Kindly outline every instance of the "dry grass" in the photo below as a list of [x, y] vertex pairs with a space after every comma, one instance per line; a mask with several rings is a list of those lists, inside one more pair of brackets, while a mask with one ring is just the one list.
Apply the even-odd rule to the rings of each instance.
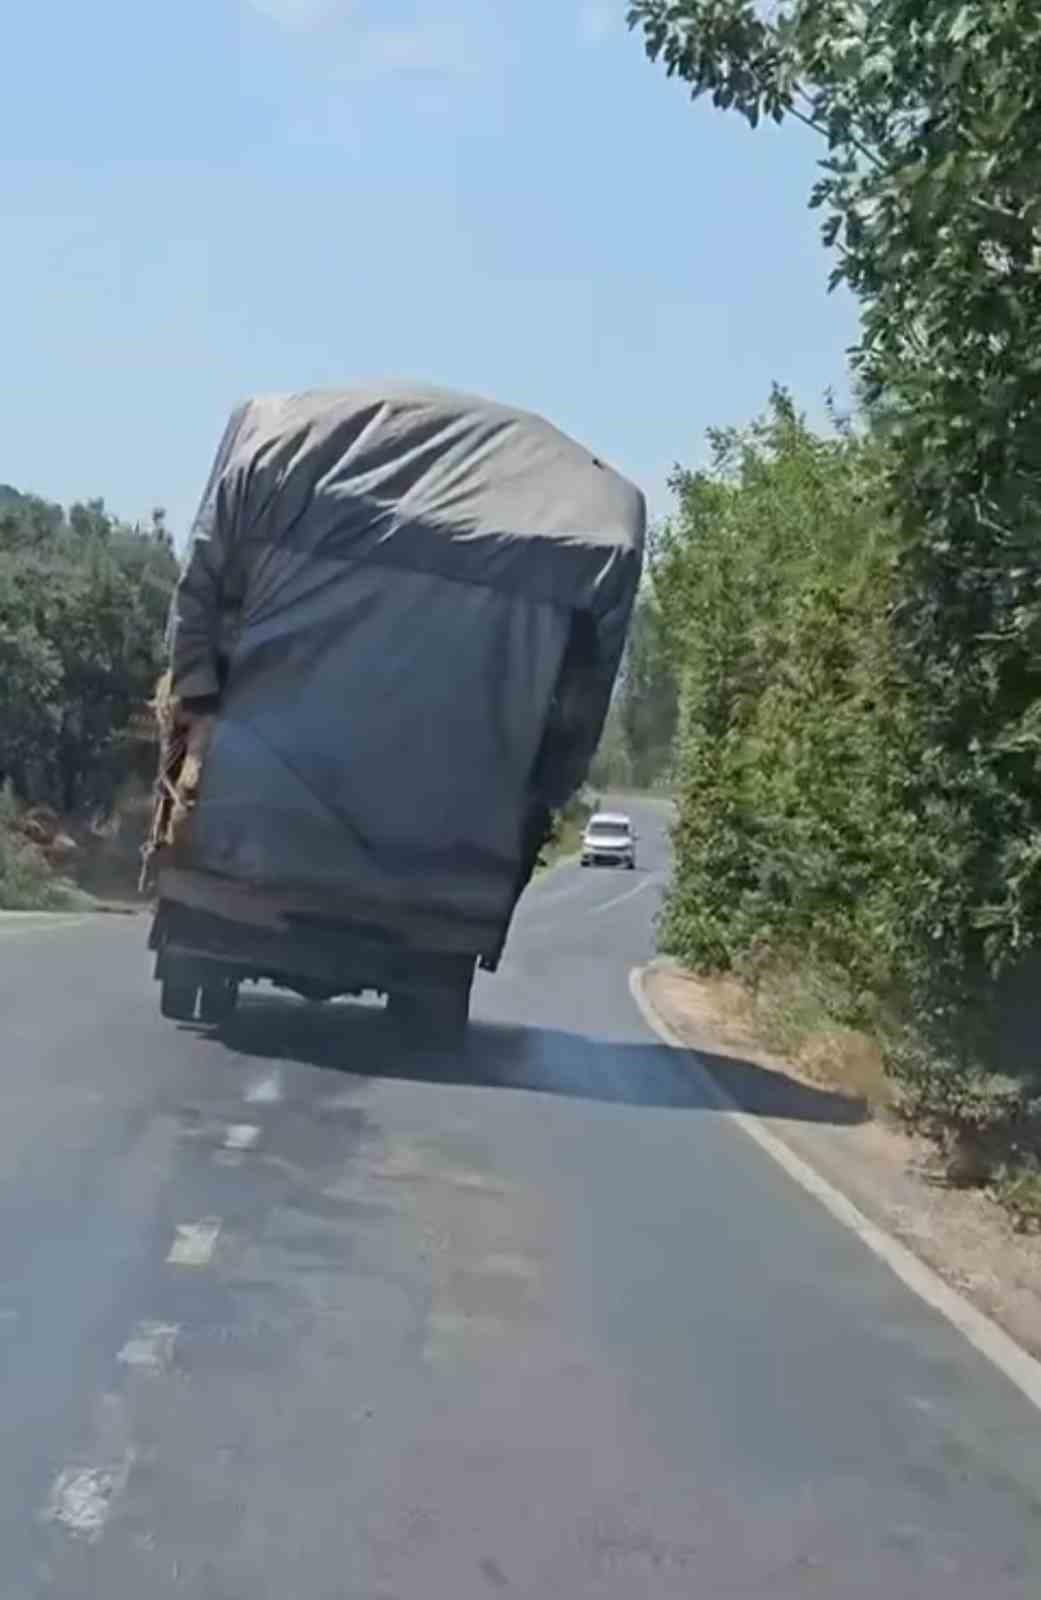
[[[92, 899], [58, 870], [56, 860], [66, 861], [71, 842], [63, 832], [48, 833], [42, 814], [26, 814], [18, 804], [10, 788], [5, 786], [0, 792], [0, 909], [19, 911], [62, 911], [88, 909], [93, 904]], [[58, 845], [50, 854], [47, 846], [54, 846]]]
[[896, 1105], [896, 1088], [885, 1073], [880, 1046], [868, 1033], [835, 1024], [824, 984], [796, 970], [778, 965], [757, 971], [754, 985], [732, 976], [697, 979], [698, 985], [709, 1001], [729, 1043], [749, 1051], [783, 1058], [786, 1067], [807, 1084], [834, 1090], [866, 1104], [874, 1113], [889, 1115]]
[[[729, 1047], [751, 1059], [763, 1061], [797, 1081], [861, 1102], [880, 1124], [916, 1131], [915, 1118], [908, 1119], [899, 1084], [886, 1074], [882, 1047], [869, 1033], [836, 1024], [829, 1013], [833, 999], [824, 980], [775, 962], [756, 971], [754, 985], [731, 976], [686, 978], [677, 970], [668, 974], [668, 984], [686, 1008], [702, 1017]], [[936, 1175], [950, 1188], [980, 1190], [1003, 1208], [1017, 1234], [1041, 1235], [1041, 1159], [997, 1147], [982, 1152], [978, 1138], [942, 1138], [936, 1148]]]
[[1019, 1232], [1041, 1235], [1041, 1163], [1033, 1159], [1000, 1178], [995, 1185], [996, 1196], [1009, 1214]]

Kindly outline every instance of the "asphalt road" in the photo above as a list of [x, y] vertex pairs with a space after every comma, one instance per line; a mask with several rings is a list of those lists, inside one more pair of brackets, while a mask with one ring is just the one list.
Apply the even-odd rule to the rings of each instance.
[[662, 813], [639, 807], [645, 857], [637, 874], [559, 868], [530, 891], [501, 974], [479, 984], [470, 1057], [461, 1065], [396, 1052], [380, 1011], [345, 1005], [315, 1009], [256, 990], [222, 1038], [161, 1022], [140, 919], [0, 924], [0, 1597], [9, 1600], [485, 1600], [491, 1596], [612, 1600], [670, 1597], [1027, 1597], [1041, 1593], [1041, 1418], [1014, 1388], [711, 1105], [682, 1056], [659, 1045], [629, 997], [629, 970], [647, 957], [666, 858]]

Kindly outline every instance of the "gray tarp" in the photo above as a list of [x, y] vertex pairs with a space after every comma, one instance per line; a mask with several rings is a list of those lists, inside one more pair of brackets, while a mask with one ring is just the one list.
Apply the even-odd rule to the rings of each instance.
[[322, 890], [347, 916], [403, 907], [472, 920], [486, 944], [505, 933], [523, 874], [526, 826], [539, 803], [557, 807], [582, 783], [602, 728], [640, 575], [646, 512], [640, 492], [573, 441], [533, 415], [450, 392], [383, 384], [349, 391], [254, 399], [236, 411], [224, 435], [202, 504], [173, 609], [173, 690], [184, 698], [222, 694], [193, 831], [192, 865], [267, 890]]

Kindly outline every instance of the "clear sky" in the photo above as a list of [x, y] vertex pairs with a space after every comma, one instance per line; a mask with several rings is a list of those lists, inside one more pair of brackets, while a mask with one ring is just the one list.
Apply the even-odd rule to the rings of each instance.
[[705, 426], [742, 421], [760, 408], [775, 378], [816, 416], [828, 386], [847, 394], [845, 351], [856, 331], [851, 302], [825, 293], [829, 263], [805, 204], [818, 151], [812, 136], [793, 126], [753, 134], [735, 119], [689, 102], [624, 29], [625, 0], [367, 0], [184, 0], [157, 6], [134, 0], [36, 0], [4, 9], [1, 120], [0, 480], [61, 500], [101, 494], [118, 514], [136, 518], [162, 502], [178, 535], [185, 533], [228, 410], [246, 394], [386, 374], [465, 387], [541, 411], [641, 482], [660, 511], [671, 464], [700, 460]]

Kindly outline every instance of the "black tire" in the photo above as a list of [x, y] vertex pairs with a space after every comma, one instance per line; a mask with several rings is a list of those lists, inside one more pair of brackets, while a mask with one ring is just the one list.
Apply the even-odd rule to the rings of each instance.
[[205, 1024], [212, 1026], [219, 1026], [228, 1020], [233, 1014], [237, 1006], [239, 989], [238, 983], [233, 980], [220, 980], [214, 983], [205, 985], [200, 991], [199, 1004], [199, 1020]]
[[387, 995], [387, 1013], [389, 1017], [399, 1029], [412, 1031], [419, 1021], [420, 1007], [414, 995], [404, 991], [393, 991]]
[[460, 1050], [464, 1043], [468, 1026], [472, 975], [466, 979], [424, 990], [393, 991], [388, 998], [388, 1010], [390, 1017], [412, 1043], [431, 1046], [436, 1049]]
[[195, 985], [164, 978], [161, 982], [160, 991], [160, 1010], [163, 1017], [169, 1020], [184, 1022], [194, 1021], [199, 991]]

